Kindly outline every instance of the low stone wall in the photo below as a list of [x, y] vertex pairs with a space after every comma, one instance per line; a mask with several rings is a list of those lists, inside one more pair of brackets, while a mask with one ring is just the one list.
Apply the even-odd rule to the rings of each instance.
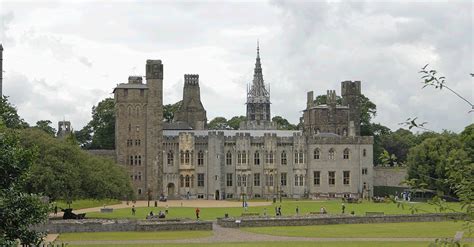
[[92, 219], [86, 219], [82, 220], [51, 220], [45, 224], [34, 227], [37, 230], [49, 233], [87, 232], [110, 232], [133, 231], [174, 231], [197, 230], [212, 230], [212, 222], [208, 221], [177, 221], [155, 220], [114, 220]]
[[242, 218], [237, 219], [233, 218], [220, 218], [217, 222], [220, 226], [229, 228], [244, 227], [255, 227], [278, 226], [296, 226], [317, 225], [340, 224], [352, 224], [375, 223], [386, 223], [409, 222], [430, 222], [443, 221], [457, 219], [461, 219], [466, 216], [461, 213], [448, 213], [446, 214], [424, 214], [402, 215], [390, 215], [358, 216], [348, 216], [322, 215], [318, 215], [295, 217], [270, 217]]

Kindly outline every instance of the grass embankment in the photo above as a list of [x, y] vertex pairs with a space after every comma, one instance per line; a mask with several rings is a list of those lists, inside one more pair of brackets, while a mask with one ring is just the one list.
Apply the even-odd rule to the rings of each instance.
[[[140, 246], [155, 247], [222, 247], [289, 247], [287, 246], [296, 247], [312, 247], [316, 246], [327, 247], [425, 247], [430, 244], [426, 242], [254, 242], [252, 243], [221, 243], [185, 244], [140, 244]], [[123, 245], [85, 245], [91, 247], [113, 247], [117, 246], [124, 247], [133, 247], [138, 245], [132, 244], [125, 244]], [[84, 245], [67, 245], [71, 247], [78, 246], [86, 246]]]
[[[304, 215], [310, 212], [319, 212], [321, 207], [325, 207], [329, 214], [341, 214], [341, 202], [337, 200], [329, 201], [285, 201], [267, 206], [249, 207], [247, 212], [255, 212], [262, 216], [265, 208], [268, 216], [274, 216], [275, 212], [274, 208], [281, 205], [282, 209], [282, 214], [285, 216], [295, 215], [297, 205], [299, 208], [299, 214]], [[345, 214], [349, 214], [352, 210], [357, 215], [365, 215], [366, 212], [384, 212], [384, 214], [412, 214], [407, 204], [406, 208], [399, 207], [394, 203], [382, 203], [365, 202], [358, 204], [346, 204]], [[136, 215], [132, 217], [131, 208], [117, 209], [112, 213], [105, 213], [95, 212], [86, 214], [88, 218], [110, 218], [114, 219], [119, 218], [144, 219], [152, 210], [155, 214], [160, 210], [165, 210], [166, 203], [159, 203], [159, 207], [141, 207], [136, 209]], [[200, 218], [204, 220], [213, 220], [219, 217], [223, 217], [226, 212], [232, 217], [240, 217], [244, 210], [242, 207], [226, 208], [201, 208]], [[186, 218], [195, 219], [195, 207], [174, 207], [169, 209], [169, 213], [167, 218]], [[416, 207], [421, 210], [417, 213], [437, 212], [437, 208], [427, 203], [415, 203]], [[460, 207], [460, 203], [449, 203], [449, 206], [459, 211]]]
[[304, 237], [325, 238], [406, 238], [437, 238], [454, 237], [455, 233], [463, 230], [462, 222], [444, 221], [446, 222], [418, 222], [396, 223], [366, 224], [353, 224], [331, 225], [298, 226], [288, 227], [268, 227], [240, 228], [248, 232], [278, 236]]
[[207, 237], [212, 235], [212, 231], [164, 231], [162, 232], [99, 232], [77, 233], [64, 233], [59, 236], [57, 240], [62, 242], [75, 241], [106, 241], [111, 240], [115, 241], [132, 240], [163, 240], [186, 239]]
[[[72, 201], [71, 206], [74, 210], [89, 208], [100, 207], [106, 205], [112, 205], [119, 204], [122, 202], [116, 199], [99, 199], [101, 200], [93, 199], [79, 199], [81, 200], [76, 200]], [[59, 207], [57, 208], [67, 208], [70, 206], [64, 201], [60, 200], [60, 201], [53, 202]]]

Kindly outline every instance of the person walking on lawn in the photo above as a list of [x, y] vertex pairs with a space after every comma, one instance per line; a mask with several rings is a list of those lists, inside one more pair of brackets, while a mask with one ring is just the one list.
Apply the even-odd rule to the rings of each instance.
[[199, 220], [199, 217], [200, 209], [198, 208], [197, 207], [195, 211], [197, 220]]

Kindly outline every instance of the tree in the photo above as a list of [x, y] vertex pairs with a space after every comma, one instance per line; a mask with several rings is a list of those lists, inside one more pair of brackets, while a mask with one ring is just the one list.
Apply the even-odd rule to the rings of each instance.
[[[385, 150], [396, 158], [398, 163], [402, 164], [406, 162], [407, 155], [409, 151], [409, 149], [416, 145], [416, 140], [417, 138], [411, 131], [403, 129], [398, 129], [397, 131], [386, 134], [381, 136], [378, 144]], [[395, 165], [397, 164], [392, 162], [391, 164]]]
[[240, 124], [241, 122], [246, 121], [246, 116], [233, 116], [229, 121], [228, 119], [227, 124], [231, 129], [238, 130], [240, 126]]
[[99, 102], [97, 106], [93, 106], [92, 111], [92, 119], [83, 129], [82, 135], [83, 134], [91, 133], [91, 140], [90, 144], [88, 148], [93, 149], [115, 149], [115, 104], [113, 98], [107, 98]]
[[209, 122], [208, 127], [209, 129], [214, 130], [224, 130], [229, 129], [229, 127], [226, 118], [222, 117], [216, 117]]
[[47, 218], [48, 210], [47, 204], [43, 203], [37, 195], [25, 193], [23, 189], [24, 182], [28, 171], [35, 158], [35, 153], [34, 149], [25, 149], [20, 144], [16, 132], [3, 126], [0, 126], [0, 174], [1, 178], [0, 183], [0, 246], [18, 246], [17, 239], [23, 244], [28, 245], [39, 245], [42, 241], [43, 234], [30, 229], [30, 226], [44, 222]]
[[7, 128], [17, 129], [24, 128], [28, 127], [28, 124], [19, 116], [15, 107], [11, 105], [8, 101], [8, 97], [4, 96], [0, 96], [0, 122], [3, 122]]
[[168, 104], [163, 106], [163, 117], [164, 121], [169, 122], [173, 121], [175, 113], [180, 109], [182, 102], [183, 101], [179, 101], [173, 104]]
[[283, 130], [296, 130], [298, 129], [296, 125], [289, 123], [290, 122], [286, 119], [280, 116], [276, 116], [272, 118], [272, 121], [276, 123], [278, 128], [278, 129]]
[[[325, 94], [321, 95], [316, 96], [315, 101], [316, 104], [319, 105], [327, 104], [327, 95]], [[336, 103], [340, 105], [342, 104], [342, 98], [340, 96], [336, 96]]]
[[55, 136], [56, 132], [56, 129], [50, 126], [53, 123], [49, 120], [40, 120], [36, 122], [36, 126], [33, 127], [44, 131], [52, 136]]

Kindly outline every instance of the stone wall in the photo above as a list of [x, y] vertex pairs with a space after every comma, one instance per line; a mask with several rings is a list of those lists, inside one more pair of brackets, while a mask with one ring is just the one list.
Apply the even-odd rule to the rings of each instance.
[[217, 222], [220, 226], [232, 228], [241, 227], [257, 227], [280, 226], [296, 226], [317, 225], [340, 224], [353, 224], [376, 223], [386, 223], [409, 222], [430, 222], [443, 221], [455, 219], [462, 219], [465, 214], [455, 213], [451, 213], [447, 214], [424, 214], [402, 215], [392, 215], [370, 216], [328, 216], [328, 215], [300, 217], [295, 217], [261, 218], [263, 217], [255, 218], [246, 218], [238, 219], [230, 218], [226, 219], [220, 218]]
[[208, 221], [184, 221], [162, 220], [113, 220], [91, 219], [86, 219], [84, 220], [51, 220], [45, 224], [36, 226], [35, 229], [41, 231], [45, 231], [48, 233], [57, 233], [80, 232], [110, 232], [133, 231], [174, 231], [197, 230], [212, 230], [212, 222]]
[[375, 167], [373, 168], [374, 172], [374, 186], [389, 186], [398, 187], [402, 186], [401, 184], [405, 179], [407, 175], [407, 168], [403, 167]]
[[96, 150], [84, 150], [88, 153], [97, 156], [108, 158], [114, 161], [116, 161], [116, 151], [114, 150], [98, 149], [94, 149]]

